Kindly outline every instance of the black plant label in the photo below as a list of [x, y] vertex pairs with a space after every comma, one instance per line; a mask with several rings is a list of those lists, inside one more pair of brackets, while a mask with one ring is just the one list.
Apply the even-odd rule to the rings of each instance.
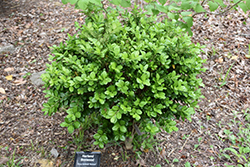
[[75, 160], [74, 167], [100, 167], [100, 162], [101, 152], [76, 152], [75, 156]]

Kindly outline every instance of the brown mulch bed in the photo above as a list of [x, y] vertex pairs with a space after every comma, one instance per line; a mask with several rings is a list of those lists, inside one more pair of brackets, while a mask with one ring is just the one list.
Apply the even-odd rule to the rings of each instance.
[[[43, 166], [43, 159], [51, 160], [51, 166], [73, 166], [74, 154], [77, 149], [73, 136], [68, 134], [67, 130], [59, 125], [63, 120], [62, 113], [58, 113], [51, 117], [42, 115], [42, 104], [47, 101], [45, 100], [42, 86], [33, 86], [29, 79], [29, 74], [36, 72], [43, 71], [46, 67], [47, 60], [50, 53], [50, 46], [56, 45], [67, 39], [67, 33], [72, 35], [76, 33], [74, 26], [74, 21], [84, 22], [83, 15], [69, 5], [64, 6], [57, 0], [30, 1], [22, 0], [14, 0], [10, 1], [0, 0], [0, 47], [12, 44], [17, 48], [14, 53], [0, 54], [0, 88], [4, 89], [6, 93], [0, 93], [0, 157], [11, 157], [15, 149], [15, 159], [21, 158], [22, 166]], [[183, 166], [188, 161], [194, 166], [223, 166], [227, 160], [220, 156], [220, 150], [227, 147], [231, 144], [225, 137], [222, 126], [237, 131], [234, 127], [228, 127], [227, 125], [233, 117], [233, 111], [241, 112], [249, 108], [250, 78], [250, 61], [246, 57], [250, 40], [250, 23], [249, 14], [244, 14], [241, 10], [233, 11], [224, 16], [210, 16], [206, 18], [201, 15], [195, 17], [193, 29], [194, 35], [192, 39], [194, 43], [199, 43], [207, 46], [201, 56], [208, 61], [204, 65], [208, 70], [200, 76], [206, 86], [201, 90], [205, 98], [199, 103], [200, 107], [193, 117], [193, 121], [178, 121], [179, 131], [170, 134], [163, 132], [156, 135], [157, 139], [161, 141], [155, 146], [155, 150], [150, 151], [144, 150], [137, 150], [142, 152], [139, 159], [135, 157], [136, 153], [132, 151], [126, 151], [124, 146], [115, 143], [109, 144], [102, 150], [101, 166], [115, 167], [142, 166], [154, 166], [158, 164], [165, 166]], [[99, 149], [93, 143], [92, 136], [97, 129], [93, 128], [85, 132], [85, 139], [80, 143], [88, 149], [93, 150]], [[227, 84], [219, 88], [228, 70], [233, 63], [233, 66], [228, 75]], [[59, 152], [59, 157], [55, 159], [50, 152], [53, 147]], [[12, 75], [10, 81], [5, 78]], [[200, 145], [195, 149], [196, 144]]]

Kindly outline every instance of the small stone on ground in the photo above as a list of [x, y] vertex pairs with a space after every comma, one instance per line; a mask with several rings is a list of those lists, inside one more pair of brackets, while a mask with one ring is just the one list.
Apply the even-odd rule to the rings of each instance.
[[51, 148], [53, 149], [49, 152], [56, 158], [60, 155], [59, 154], [58, 152], [55, 148]]
[[33, 84], [37, 86], [44, 85], [44, 83], [41, 78], [40, 78], [43, 73], [45, 73], [45, 71], [40, 71], [42, 72], [34, 73], [32, 74], [30, 78], [30, 79], [32, 83]]
[[13, 53], [15, 51], [15, 47], [12, 45], [8, 45], [6, 46], [0, 47], [0, 54], [3, 53], [10, 52], [8, 53]]

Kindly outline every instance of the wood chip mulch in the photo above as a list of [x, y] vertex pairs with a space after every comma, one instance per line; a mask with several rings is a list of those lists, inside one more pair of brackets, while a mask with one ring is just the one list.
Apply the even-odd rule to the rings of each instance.
[[[58, 0], [29, 1], [23, 0], [14, 0], [10, 1], [0, 0], [0, 47], [9, 45], [13, 45], [16, 49], [13, 53], [0, 53], [0, 90], [4, 89], [5, 93], [0, 93], [0, 157], [12, 157], [14, 152], [16, 163], [20, 162], [24, 166], [55, 166], [60, 167], [73, 166], [74, 152], [78, 149], [73, 136], [67, 133], [67, 129], [60, 127], [64, 113], [58, 113], [51, 117], [42, 115], [42, 104], [47, 101], [45, 100], [42, 86], [33, 86], [29, 79], [29, 74], [45, 70], [51, 46], [56, 45], [67, 39], [67, 33], [72, 35], [76, 33], [74, 22], [84, 23], [83, 15], [69, 5], [64, 5]], [[127, 151], [121, 142], [122, 147], [116, 144], [109, 144], [102, 151], [101, 166], [114, 167], [142, 166], [149, 167], [158, 164], [165, 166], [182, 166], [189, 161], [195, 167], [214, 166], [223, 166], [228, 160], [220, 156], [220, 150], [227, 147], [231, 144], [223, 132], [224, 128], [238, 132], [234, 127], [229, 127], [228, 123], [233, 119], [233, 111], [237, 111], [239, 120], [243, 118], [242, 111], [249, 108], [250, 100], [249, 96], [250, 90], [250, 60], [246, 57], [250, 40], [250, 22], [249, 13], [245, 14], [240, 10], [232, 11], [222, 16], [209, 16], [199, 15], [195, 16], [193, 28], [194, 35], [192, 39], [194, 43], [198, 42], [206, 47], [200, 56], [207, 60], [206, 67], [207, 71], [199, 75], [205, 85], [201, 92], [206, 97], [199, 102], [200, 107], [192, 118], [193, 122], [177, 120], [179, 131], [168, 134], [164, 132], [157, 134], [158, 144], [153, 151], [141, 150], [142, 154], [136, 159], [134, 151]], [[93, 143], [93, 135], [96, 129], [94, 127], [85, 132], [85, 139], [77, 142], [92, 150], [98, 149]], [[229, 73], [226, 84], [219, 88], [231, 64], [232, 68]], [[50, 154], [52, 147], [58, 151], [59, 157], [55, 158]], [[231, 158], [236, 162], [236, 158]]]

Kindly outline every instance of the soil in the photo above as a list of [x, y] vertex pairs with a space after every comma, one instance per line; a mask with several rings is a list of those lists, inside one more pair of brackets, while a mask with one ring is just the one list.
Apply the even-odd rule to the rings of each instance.
[[[85, 131], [83, 140], [77, 142], [84, 147], [77, 147], [74, 135], [68, 134], [67, 129], [60, 127], [60, 124], [63, 120], [64, 113], [58, 113], [50, 117], [42, 113], [42, 104], [46, 101], [42, 86], [33, 86], [29, 79], [30, 74], [45, 70], [50, 52], [50, 47], [66, 40], [68, 33], [72, 35], [76, 33], [74, 22], [84, 23], [84, 15], [69, 5], [64, 5], [58, 0], [27, 1], [23, 0], [0, 0], [0, 46], [14, 45], [16, 49], [14, 53], [0, 53], [0, 157], [14, 157], [17, 166], [18, 161], [23, 166], [58, 166], [65, 167], [73, 166], [75, 151], [84, 150], [100, 150], [102, 154], [101, 161], [101, 167], [128, 167], [141, 166], [150, 167], [159, 164], [163, 166], [182, 166], [189, 161], [195, 167], [208, 166], [223, 166], [227, 163], [237, 166], [237, 159], [231, 155], [232, 162], [221, 156], [220, 150], [230, 146], [231, 144], [223, 132], [224, 129], [230, 129], [236, 134], [238, 128], [227, 125], [234, 117], [233, 112], [238, 111], [238, 119], [242, 118], [242, 111], [249, 109], [250, 77], [250, 62], [247, 57], [250, 40], [250, 24], [249, 13], [245, 14], [239, 9], [220, 16], [210, 15], [196, 15], [194, 19], [192, 42], [207, 45], [200, 57], [208, 60], [204, 67], [208, 70], [199, 75], [205, 85], [201, 90], [205, 98], [200, 101], [199, 106], [192, 118], [192, 122], [177, 120], [179, 131], [170, 134], [163, 132], [156, 135], [157, 142], [154, 150], [126, 150], [123, 143], [109, 143], [101, 150], [93, 144], [93, 135], [96, 130], [95, 126]], [[50, 152], [53, 147], [58, 151], [59, 156], [55, 158]], [[225, 85], [220, 87], [231, 65], [233, 67], [228, 73]]]

